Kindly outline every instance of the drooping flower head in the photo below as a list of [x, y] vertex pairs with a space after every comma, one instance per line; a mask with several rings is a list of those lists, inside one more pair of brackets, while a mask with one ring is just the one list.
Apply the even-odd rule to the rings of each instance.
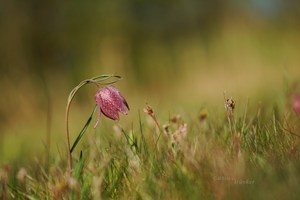
[[102, 113], [107, 117], [113, 120], [118, 120], [119, 118], [119, 112], [126, 114], [128, 113], [129, 107], [125, 99], [121, 94], [118, 89], [111, 85], [99, 89], [95, 96], [95, 100], [98, 107], [98, 118], [94, 127], [95, 129], [98, 124], [100, 119], [101, 113]]

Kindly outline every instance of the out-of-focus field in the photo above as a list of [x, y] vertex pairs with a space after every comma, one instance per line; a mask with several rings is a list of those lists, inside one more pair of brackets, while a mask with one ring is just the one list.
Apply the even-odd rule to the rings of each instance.
[[[122, 39], [112, 37], [105, 39], [104, 43], [100, 45], [99, 54], [92, 59], [86, 66], [82, 66], [84, 73], [76, 75], [75, 80], [71, 80], [67, 70], [62, 73], [58, 70], [49, 69], [40, 77], [36, 74], [31, 74], [29, 69], [19, 72], [14, 76], [4, 76], [1, 80], [1, 111], [3, 119], [1, 123], [1, 163], [19, 158], [20, 153], [40, 153], [45, 142], [46, 132], [50, 129], [52, 141], [51, 149], [56, 152], [58, 147], [64, 149], [64, 114], [67, 96], [71, 89], [82, 79], [105, 73], [114, 73], [122, 76], [123, 80], [116, 84], [127, 98], [131, 108], [130, 115], [119, 122], [130, 125], [137, 117], [138, 110], [142, 110], [146, 102], [161, 108], [161, 115], [165, 117], [171, 112], [178, 112], [195, 117], [200, 110], [207, 107], [218, 108], [219, 112], [223, 112], [223, 92], [226, 91], [227, 95], [234, 97], [238, 102], [237, 107], [242, 112], [249, 98], [250, 107], [262, 102], [271, 108], [277, 104], [282, 106], [287, 84], [299, 79], [300, 72], [299, 67], [300, 59], [298, 55], [300, 43], [297, 31], [268, 30], [260, 31], [228, 25], [228, 27], [213, 38], [208, 47], [205, 47], [197, 36], [192, 36], [175, 41], [170, 45], [153, 41], [147, 42], [140, 53], [142, 66], [140, 70], [142, 78], [136, 77], [125, 61], [127, 55], [119, 52], [118, 47], [123, 43]], [[93, 106], [96, 89], [90, 86], [82, 90], [72, 107], [71, 118], [71, 128], [72, 132], [80, 129]], [[106, 119], [101, 125], [106, 126]]]

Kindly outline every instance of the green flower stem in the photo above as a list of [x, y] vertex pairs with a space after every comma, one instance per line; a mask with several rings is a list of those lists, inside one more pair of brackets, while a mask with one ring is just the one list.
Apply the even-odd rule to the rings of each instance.
[[[67, 103], [65, 115], [66, 131], [67, 150], [68, 160], [68, 166], [70, 173], [72, 170], [72, 159], [70, 142], [69, 125], [69, 113], [71, 104], [75, 95], [80, 88], [87, 84], [92, 83], [96, 85], [98, 87], [100, 87], [100, 85], [107, 85], [112, 84], [122, 79], [121, 76], [111, 75], [99, 75], [101, 76], [97, 76], [90, 79], [87, 79], [78, 84], [69, 94]], [[76, 138], [80, 137], [77, 142], [73, 148], [72, 146], [72, 150], [74, 149], [76, 145], [79, 141], [81, 137], [80, 134], [82, 133], [80, 132], [79, 136]], [[114, 78], [114, 80], [109, 80], [112, 78]], [[85, 132], [85, 129], [82, 130]]]

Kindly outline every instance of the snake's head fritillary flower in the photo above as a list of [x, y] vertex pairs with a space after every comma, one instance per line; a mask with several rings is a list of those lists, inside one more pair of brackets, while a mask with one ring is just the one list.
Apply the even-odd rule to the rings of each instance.
[[128, 113], [129, 107], [125, 99], [121, 94], [118, 89], [111, 85], [99, 89], [95, 96], [95, 100], [98, 107], [98, 118], [94, 127], [95, 129], [98, 124], [100, 119], [101, 113], [102, 113], [107, 117], [113, 120], [118, 120], [119, 118], [119, 112], [126, 114]]
[[292, 97], [292, 106], [297, 115], [300, 115], [300, 95], [296, 94], [295, 93]]

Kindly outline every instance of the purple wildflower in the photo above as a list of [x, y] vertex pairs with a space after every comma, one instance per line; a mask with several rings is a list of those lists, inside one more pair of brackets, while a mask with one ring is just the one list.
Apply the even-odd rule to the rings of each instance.
[[107, 117], [113, 120], [118, 120], [119, 118], [119, 112], [126, 114], [128, 113], [129, 107], [125, 99], [121, 94], [118, 89], [111, 85], [102, 88], [97, 92], [95, 96], [95, 100], [99, 110], [98, 111], [98, 118], [95, 125], [94, 126], [95, 129], [98, 124], [100, 119], [101, 113], [102, 113]]
[[294, 94], [292, 97], [292, 106], [297, 115], [300, 115], [300, 95]]

